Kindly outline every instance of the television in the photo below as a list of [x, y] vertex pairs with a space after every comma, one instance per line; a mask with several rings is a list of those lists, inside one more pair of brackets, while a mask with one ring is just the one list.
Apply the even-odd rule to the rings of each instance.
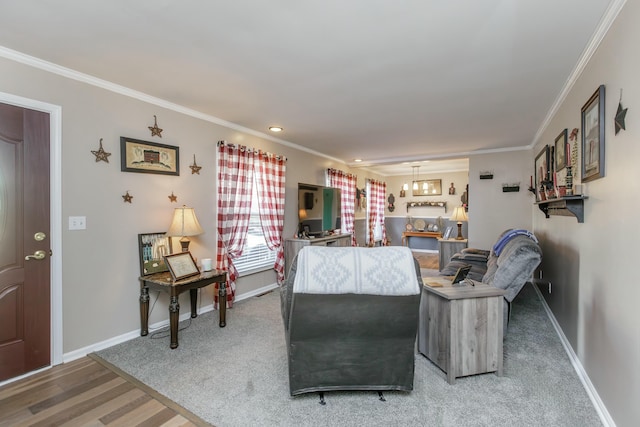
[[298, 183], [298, 212], [299, 232], [301, 236], [321, 236], [326, 235], [331, 231], [341, 228], [341, 193], [340, 189], [310, 184]]

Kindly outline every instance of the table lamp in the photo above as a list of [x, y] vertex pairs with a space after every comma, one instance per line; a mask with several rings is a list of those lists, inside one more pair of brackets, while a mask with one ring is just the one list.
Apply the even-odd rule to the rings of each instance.
[[306, 209], [301, 208], [300, 210], [299, 208], [299, 228], [300, 236], [305, 236], [305, 234], [303, 228], [303, 221], [304, 221], [308, 218]]
[[166, 234], [173, 237], [181, 237], [180, 241], [182, 252], [187, 252], [189, 247], [190, 239], [189, 241], [188, 236], [193, 236], [202, 234], [204, 232], [199, 223], [193, 208], [190, 208], [183, 205], [183, 206], [174, 210], [174, 215], [169, 229]]
[[460, 207], [455, 207], [453, 212], [450, 218], [451, 221], [457, 221], [458, 230], [458, 234], [455, 240], [460, 240], [464, 239], [462, 235], [462, 221], [468, 221], [468, 217], [465, 210], [464, 206], [458, 206]]

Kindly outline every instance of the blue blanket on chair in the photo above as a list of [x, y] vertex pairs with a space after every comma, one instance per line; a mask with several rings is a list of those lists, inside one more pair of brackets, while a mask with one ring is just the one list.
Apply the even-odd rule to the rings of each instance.
[[509, 231], [502, 236], [496, 243], [493, 247], [493, 251], [497, 257], [501, 252], [509, 241], [516, 236], [520, 235], [524, 235], [534, 240], [537, 244], [538, 241], [534, 234], [527, 230], [521, 229], [515, 229]]

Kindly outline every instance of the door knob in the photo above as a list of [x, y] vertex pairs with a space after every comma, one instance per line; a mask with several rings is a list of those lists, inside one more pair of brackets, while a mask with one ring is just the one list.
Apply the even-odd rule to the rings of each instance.
[[46, 254], [47, 253], [43, 250], [39, 250], [34, 253], [35, 254], [25, 256], [25, 260], [35, 259], [37, 260], [41, 260], [45, 258]]

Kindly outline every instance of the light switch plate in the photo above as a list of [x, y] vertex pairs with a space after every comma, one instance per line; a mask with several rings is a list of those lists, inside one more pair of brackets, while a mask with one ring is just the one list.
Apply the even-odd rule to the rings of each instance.
[[69, 216], [69, 225], [68, 229], [71, 230], [85, 230], [86, 228], [86, 217], [84, 216]]

